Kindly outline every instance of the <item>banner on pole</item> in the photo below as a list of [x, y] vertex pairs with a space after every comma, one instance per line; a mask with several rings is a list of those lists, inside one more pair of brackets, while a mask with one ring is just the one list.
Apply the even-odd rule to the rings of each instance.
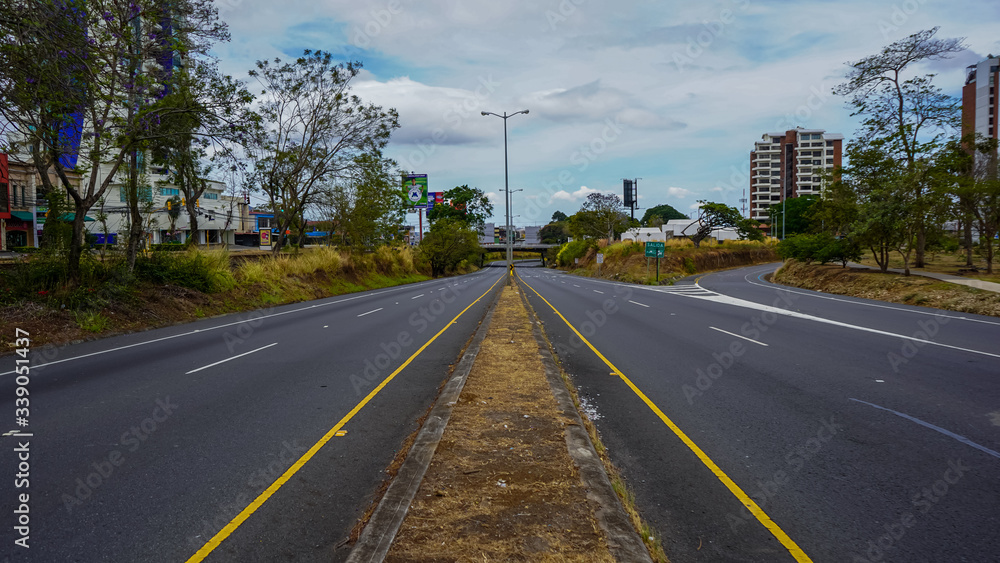
[[402, 187], [406, 190], [408, 201], [411, 206], [419, 208], [426, 208], [428, 201], [427, 174], [406, 174], [402, 176]]

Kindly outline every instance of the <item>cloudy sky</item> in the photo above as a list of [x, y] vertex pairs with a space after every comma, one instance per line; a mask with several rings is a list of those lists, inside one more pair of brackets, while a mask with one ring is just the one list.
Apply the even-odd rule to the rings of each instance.
[[225, 71], [242, 78], [258, 58], [293, 58], [307, 48], [329, 51], [342, 60], [361, 60], [365, 68], [354, 83], [354, 92], [371, 102], [399, 110], [401, 127], [393, 136], [387, 153], [405, 170], [428, 174], [431, 192], [467, 183], [495, 196], [497, 223], [504, 219], [503, 120], [479, 113], [531, 110], [508, 120], [510, 180], [515, 225], [545, 224], [556, 209], [572, 215], [590, 191], [621, 193], [622, 178], [638, 178], [641, 208], [666, 203], [690, 214], [701, 198], [737, 206], [748, 185], [749, 152], [762, 133], [796, 127], [820, 128], [852, 137], [858, 125], [841, 99], [829, 93], [845, 74], [845, 63], [879, 51], [885, 45], [920, 30], [940, 25], [939, 37], [966, 37], [969, 50], [949, 62], [920, 70], [938, 73], [937, 83], [948, 93], [959, 96], [966, 66], [1000, 51], [1000, 2], [993, 0], [806, 1], [802, 0], [732, 0], [693, 2], [562, 0], [498, 1], [412, 0], [218, 0], [222, 17], [230, 26], [232, 41], [215, 49]]

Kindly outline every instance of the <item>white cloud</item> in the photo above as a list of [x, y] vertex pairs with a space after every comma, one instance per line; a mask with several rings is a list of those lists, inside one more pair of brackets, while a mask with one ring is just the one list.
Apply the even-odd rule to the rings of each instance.
[[674, 197], [683, 198], [691, 196], [694, 193], [687, 189], [678, 187], [667, 187], [667, 195], [670, 197]]
[[578, 202], [584, 200], [591, 193], [599, 193], [602, 191], [592, 189], [582, 185], [579, 189], [571, 193], [564, 190], [559, 190], [551, 195], [551, 200], [559, 200], [573, 202]]

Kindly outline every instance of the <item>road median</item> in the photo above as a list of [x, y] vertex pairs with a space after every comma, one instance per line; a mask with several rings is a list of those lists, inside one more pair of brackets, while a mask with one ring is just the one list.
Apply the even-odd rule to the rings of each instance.
[[[505, 560], [561, 561], [649, 561], [648, 552], [626, 516], [564, 386], [535, 320], [528, 310], [516, 285], [506, 286], [463, 359], [463, 365], [472, 356], [466, 377], [461, 364], [427, 420], [438, 427], [439, 440], [422, 441], [421, 436], [355, 547], [348, 561], [482, 561]], [[425, 465], [421, 478], [405, 467]], [[444, 420], [435, 414], [439, 406], [451, 411]], [[430, 459], [425, 444], [437, 442]], [[407, 500], [401, 491], [408, 490], [413, 500]]]

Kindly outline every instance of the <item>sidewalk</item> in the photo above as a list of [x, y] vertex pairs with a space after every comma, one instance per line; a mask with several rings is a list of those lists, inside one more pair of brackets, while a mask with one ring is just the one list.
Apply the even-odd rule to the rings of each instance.
[[[437, 424], [439, 406], [451, 408], [432, 458], [420, 461], [423, 430], [347, 561], [381, 561], [395, 562], [416, 561], [496, 561], [519, 560], [597, 562], [650, 561], [645, 547], [625, 515], [552, 360], [531, 317], [525, 307], [517, 286], [506, 286], [475, 338], [485, 333], [481, 342], [469, 345], [477, 350], [459, 396], [449, 395], [450, 381], [427, 421]], [[418, 480], [419, 488], [406, 499], [392, 490]], [[425, 467], [421, 477], [406, 468], [413, 458]], [[384, 515], [393, 513], [401, 522], [394, 525]], [[464, 357], [455, 374], [460, 376]]]
[[[970, 279], [960, 276], [915, 270], [911, 268], [910, 273], [912, 275], [926, 277], [988, 291], [1000, 293], [1000, 283], [991, 282], [977, 279]], [[875, 270], [879, 270], [879, 268], [865, 265], [849, 261], [848, 266], [854, 268], [859, 268]], [[903, 274], [905, 270], [890, 268], [887, 270], [894, 273]]]

